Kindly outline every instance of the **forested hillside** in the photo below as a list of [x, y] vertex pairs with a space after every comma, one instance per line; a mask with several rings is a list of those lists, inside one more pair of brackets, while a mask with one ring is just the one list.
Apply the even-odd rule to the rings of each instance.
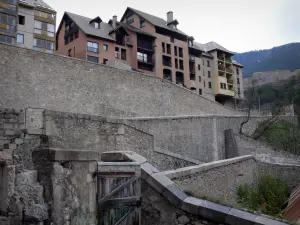
[[300, 68], [300, 43], [293, 43], [284, 45], [270, 49], [265, 50], [253, 51], [242, 53], [238, 53], [232, 58], [240, 63], [244, 65], [244, 72], [243, 70], [244, 77], [249, 77], [255, 72], [261, 72], [277, 70], [289, 70], [293, 71]]

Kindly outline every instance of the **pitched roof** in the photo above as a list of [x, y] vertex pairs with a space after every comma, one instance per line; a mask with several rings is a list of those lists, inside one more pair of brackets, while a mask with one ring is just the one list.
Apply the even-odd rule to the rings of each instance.
[[125, 23], [119, 22], [117, 23], [123, 26], [123, 27], [127, 29], [137, 33], [142, 34], [149, 36], [153, 38], [157, 38], [156, 37], [149, 33], [142, 31], [142, 30], [127, 24]]
[[244, 68], [245, 67], [241, 64], [233, 60], [232, 63], [237, 66]]
[[177, 29], [167, 26], [167, 21], [166, 21], [163, 19], [153, 15], [140, 11], [130, 7], [128, 7], [125, 12], [121, 20], [123, 19], [127, 11], [130, 10], [134, 12], [145, 19], [149, 22], [158, 27], [160, 27], [171, 31], [176, 32], [183, 35], [187, 36], [187, 34]]
[[65, 12], [65, 14], [69, 16], [74, 22], [85, 34], [94, 36], [102, 38], [113, 41], [115, 41], [113, 37], [109, 35], [109, 33], [112, 29], [113, 31], [112, 25], [102, 22], [100, 24], [100, 29], [93, 27], [89, 22], [93, 19], [82, 16], [68, 12]]
[[212, 41], [213, 42], [209, 42], [205, 44], [204, 43], [205, 49], [208, 52], [215, 50], [220, 50], [231, 54], [235, 54], [217, 43]]
[[29, 0], [23, 1], [25, 0], [21, 1], [23, 0], [19, 1], [22, 4], [27, 5], [33, 7], [37, 7], [44, 8], [48, 10], [50, 10], [54, 12], [57, 12], [45, 2], [42, 0]]

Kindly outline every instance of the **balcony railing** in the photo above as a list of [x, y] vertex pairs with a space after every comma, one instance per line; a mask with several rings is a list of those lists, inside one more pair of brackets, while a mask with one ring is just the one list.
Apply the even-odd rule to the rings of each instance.
[[231, 68], [226, 68], [226, 72], [229, 73], [231, 73], [232, 75], [233, 71]]
[[228, 85], [233, 85], [234, 83], [234, 81], [232, 80], [227, 80]]
[[87, 51], [90, 52], [98, 54], [99, 52], [99, 48], [98, 48], [87, 46]]
[[225, 62], [232, 63], [232, 59], [229, 59], [225, 58]]
[[5, 30], [11, 31], [12, 32], [16, 32], [16, 26], [12, 25], [2, 24], [0, 22], [0, 29]]
[[220, 65], [218, 65], [218, 70], [223, 71], [225, 71], [225, 67]]
[[196, 68], [190, 68], [190, 74], [196, 74], [195, 69]]
[[17, 0], [2, 0], [0, 1], [8, 4], [15, 5], [17, 4]]
[[218, 57], [217, 56], [218, 60], [224, 61], [224, 57]]

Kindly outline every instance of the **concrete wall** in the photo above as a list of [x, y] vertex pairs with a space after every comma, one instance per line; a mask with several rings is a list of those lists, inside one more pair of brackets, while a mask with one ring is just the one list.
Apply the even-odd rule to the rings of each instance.
[[173, 181], [182, 187], [183, 189], [198, 195], [208, 196], [229, 201], [236, 201], [236, 193], [238, 185], [247, 184], [253, 185], [254, 181], [254, 174], [253, 172], [256, 168], [256, 161], [252, 158], [245, 158], [244, 160], [223, 165], [219, 162], [215, 163], [204, 164], [199, 166], [195, 166], [194, 169], [195, 171], [199, 170], [199, 172], [191, 173], [185, 176], [176, 177]]
[[[197, 117], [175, 117], [153, 118], [138, 118], [125, 120], [125, 123], [131, 126], [150, 134], [154, 136], [155, 144], [155, 149], [165, 150], [204, 162], [209, 162], [226, 158], [225, 149], [225, 138], [224, 131], [228, 129], [232, 129], [233, 133], [238, 133], [240, 125], [245, 118], [240, 116], [223, 117], [211, 116], [199, 116]], [[253, 133], [257, 126], [257, 123], [265, 119], [264, 117], [253, 117], [244, 127], [244, 132], [249, 134]], [[286, 119], [290, 119], [288, 116]]]
[[84, 113], [112, 117], [155, 116], [196, 115], [207, 113], [212, 114], [224, 114], [228, 115], [240, 113], [226, 108], [219, 104], [208, 100], [183, 88], [155, 77], [133, 72], [124, 71], [79, 60], [65, 57], [52, 55], [34, 51], [1, 44], [0, 49], [1, 58], [0, 63], [0, 72], [2, 82], [0, 90], [1, 97], [0, 106], [6, 107], [25, 108], [29, 106], [64, 111]]
[[264, 175], [271, 176], [273, 177], [282, 179], [288, 186], [290, 191], [291, 191], [299, 185], [300, 181], [300, 165], [295, 165], [277, 164], [265, 163], [259, 162], [258, 165], [257, 171], [257, 175]]

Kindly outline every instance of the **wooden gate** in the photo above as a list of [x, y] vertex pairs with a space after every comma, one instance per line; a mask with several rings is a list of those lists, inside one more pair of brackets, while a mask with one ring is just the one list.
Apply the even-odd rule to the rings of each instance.
[[140, 207], [141, 203], [141, 186], [140, 181], [141, 171], [140, 164], [135, 162], [99, 162], [97, 174], [98, 178], [97, 184], [98, 186], [97, 190], [98, 214], [98, 225], [141, 225], [141, 211]]

